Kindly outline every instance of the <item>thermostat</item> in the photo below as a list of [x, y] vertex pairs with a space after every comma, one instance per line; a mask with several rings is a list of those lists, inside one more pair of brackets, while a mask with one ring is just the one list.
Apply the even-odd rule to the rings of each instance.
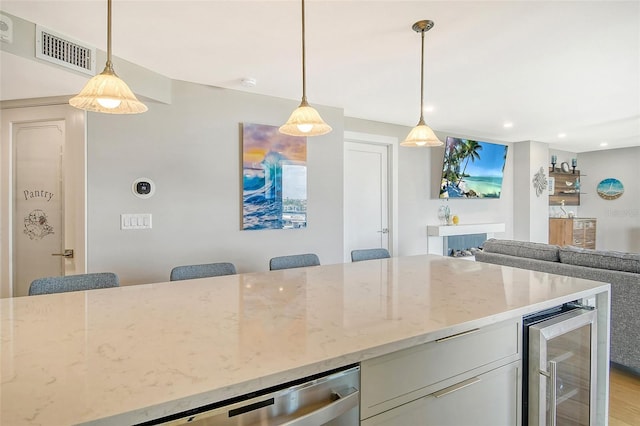
[[0, 41], [8, 43], [12, 43], [13, 39], [13, 23], [12, 19], [4, 14], [0, 14]]
[[155, 184], [151, 179], [147, 178], [138, 178], [133, 182], [132, 186], [132, 190], [135, 196], [139, 197], [144, 199], [149, 198], [154, 194], [155, 190]]

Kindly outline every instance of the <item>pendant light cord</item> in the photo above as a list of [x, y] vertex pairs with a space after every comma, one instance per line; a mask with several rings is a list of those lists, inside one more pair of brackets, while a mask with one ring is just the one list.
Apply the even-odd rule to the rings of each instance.
[[138, 100], [135, 95], [123, 80], [118, 77], [113, 68], [112, 59], [112, 0], [107, 0], [107, 59], [104, 68], [102, 72], [92, 77], [85, 85], [79, 94], [69, 99], [69, 104], [74, 107], [87, 111], [112, 114], [133, 114], [142, 113], [148, 110], [147, 106]]
[[424, 74], [424, 46], [425, 34], [426, 30], [422, 28], [421, 35], [421, 88], [420, 111], [420, 117], [418, 125], [425, 125], [423, 113], [424, 109]]
[[306, 94], [306, 60], [305, 37], [305, 1], [303, 0], [301, 1], [302, 5], [302, 82], [303, 88], [302, 86], [303, 91], [302, 96], [301, 106], [307, 106], [308, 104]]
[[108, 7], [107, 14], [107, 57], [106, 66], [109, 70], [113, 71], [113, 67], [111, 59], [112, 55], [111, 44], [111, 32], [112, 20], [111, 16], [112, 4], [112, 0], [107, 0]]

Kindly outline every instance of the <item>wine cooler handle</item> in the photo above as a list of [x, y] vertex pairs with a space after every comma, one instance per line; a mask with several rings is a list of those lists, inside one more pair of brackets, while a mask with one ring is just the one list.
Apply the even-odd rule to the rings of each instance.
[[556, 426], [557, 421], [556, 417], [557, 411], [556, 413], [557, 405], [556, 406], [557, 398], [557, 361], [549, 361], [550, 381], [550, 412], [551, 422], [550, 426]]

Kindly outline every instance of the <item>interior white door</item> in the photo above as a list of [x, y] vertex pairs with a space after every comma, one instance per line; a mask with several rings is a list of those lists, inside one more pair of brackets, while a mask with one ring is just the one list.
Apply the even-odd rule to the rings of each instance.
[[350, 142], [345, 142], [345, 240], [347, 246], [345, 252], [345, 261], [350, 261], [347, 257], [351, 250], [367, 248], [389, 248], [389, 211], [388, 198], [389, 188], [388, 181], [389, 167], [388, 160], [389, 156], [387, 145]]
[[27, 295], [30, 284], [35, 278], [64, 275], [64, 220], [63, 165], [65, 126], [64, 119], [58, 121], [19, 123], [13, 126], [13, 145], [14, 185], [13, 208], [14, 217], [13, 238], [13, 247], [14, 295], [19, 296]]
[[[2, 297], [27, 295], [31, 280], [41, 277], [73, 274], [86, 272], [85, 189], [85, 172], [84, 113], [66, 105], [2, 110], [2, 160], [0, 164], [2, 192], [0, 214], [3, 238], [0, 247], [2, 261], [0, 269], [1, 283], [0, 292]], [[73, 257], [69, 256], [69, 250], [73, 250]]]

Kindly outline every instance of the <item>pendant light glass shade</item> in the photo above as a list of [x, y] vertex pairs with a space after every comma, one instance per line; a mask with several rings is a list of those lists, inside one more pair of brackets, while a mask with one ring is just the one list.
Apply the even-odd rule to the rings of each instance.
[[111, 0], [108, 0], [107, 27], [107, 60], [104, 70], [99, 74], [90, 79], [78, 95], [69, 100], [70, 105], [77, 108], [89, 111], [114, 114], [131, 114], [142, 113], [148, 110], [147, 106], [140, 102], [124, 81], [119, 78], [115, 72], [111, 60]]
[[113, 70], [112, 66], [108, 65], [102, 72], [90, 79], [80, 93], [69, 100], [69, 104], [77, 108], [89, 111], [116, 114], [132, 114], [145, 112], [149, 109], [136, 98], [125, 82], [118, 77]]
[[279, 131], [284, 134], [295, 136], [313, 136], [322, 135], [331, 132], [332, 128], [324, 122], [317, 111], [307, 103], [303, 101], [297, 109], [293, 111], [286, 123], [279, 128]]
[[302, 0], [302, 69], [303, 91], [302, 101], [297, 109], [293, 111], [286, 123], [279, 128], [279, 132], [285, 134], [293, 136], [317, 136], [326, 134], [332, 131], [331, 127], [325, 123], [316, 110], [308, 104], [306, 96], [306, 68], [305, 64], [306, 60], [305, 39], [305, 2]]
[[400, 145], [407, 147], [430, 147], [441, 146], [444, 144], [437, 137], [433, 131], [430, 127], [423, 123], [424, 124], [419, 124], [411, 130], [407, 137]]
[[407, 137], [400, 145], [406, 147], [434, 147], [444, 145], [442, 141], [439, 140], [431, 128], [425, 124], [423, 113], [424, 109], [424, 39], [426, 31], [430, 30], [434, 25], [433, 21], [428, 20], [424, 20], [415, 23], [411, 28], [415, 31], [421, 33], [421, 91], [420, 114], [420, 118], [418, 124], [410, 132]]

